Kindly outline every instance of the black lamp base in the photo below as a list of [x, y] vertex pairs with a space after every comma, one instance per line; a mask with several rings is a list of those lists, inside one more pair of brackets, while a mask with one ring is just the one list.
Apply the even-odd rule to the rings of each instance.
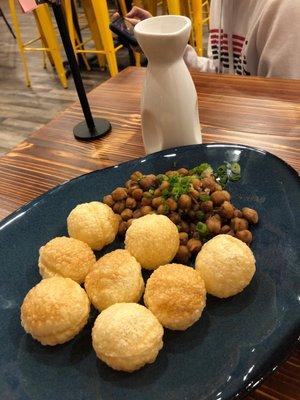
[[81, 140], [94, 140], [99, 138], [105, 135], [111, 131], [111, 124], [105, 119], [99, 118], [95, 118], [94, 121], [95, 127], [93, 131], [91, 133], [85, 121], [83, 121], [76, 125], [73, 130], [73, 133], [76, 139]]

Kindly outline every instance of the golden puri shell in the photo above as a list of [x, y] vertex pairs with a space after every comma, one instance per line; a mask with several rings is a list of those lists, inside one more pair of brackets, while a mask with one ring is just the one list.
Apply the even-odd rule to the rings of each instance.
[[116, 303], [129, 302], [137, 302], [139, 301], [144, 290], [144, 283], [141, 272], [141, 266], [128, 251], [119, 249], [105, 255], [97, 261], [93, 268], [86, 277], [85, 282], [85, 288], [90, 299], [93, 305], [100, 311]]
[[224, 298], [235, 295], [243, 290], [250, 282], [256, 270], [254, 256], [250, 248], [242, 241], [229, 235], [218, 235], [204, 244], [197, 256], [195, 265], [197, 270], [201, 275], [205, 283], [207, 292], [217, 297]]
[[87, 274], [96, 261], [95, 255], [89, 246], [85, 243], [77, 239], [65, 237], [56, 237], [40, 248], [39, 257], [39, 270], [42, 277], [47, 278], [54, 276], [59, 276], [71, 278], [78, 283], [83, 283]]
[[169, 263], [175, 256], [179, 247], [179, 236], [177, 227], [170, 219], [163, 215], [150, 214], [135, 220], [127, 230], [125, 238], [125, 247], [137, 260], [141, 264], [143, 268], [150, 269], [155, 269], [159, 266]]
[[204, 282], [199, 273], [192, 268], [179, 264], [169, 264], [160, 267], [152, 273], [151, 277], [147, 281], [144, 297], [145, 304], [153, 313], [164, 327], [174, 330], [185, 330], [199, 319], [206, 304], [206, 292]]
[[119, 219], [109, 206], [100, 202], [92, 201], [94, 202], [79, 204], [72, 210], [67, 219], [67, 223], [69, 236], [87, 243], [93, 250], [101, 250], [106, 245], [114, 241], [115, 238], [118, 231]]
[[92, 332], [92, 336], [93, 346], [99, 358], [114, 369], [131, 372], [140, 368], [147, 363], [153, 363], [163, 345], [163, 328], [155, 316], [144, 306], [134, 303], [117, 303], [104, 310], [96, 319]]
[[85, 291], [81, 288], [79, 284], [69, 278], [53, 277], [41, 281], [28, 292], [21, 307], [21, 323], [26, 332], [31, 334], [33, 337], [44, 345], [54, 345], [63, 343], [73, 338], [85, 325], [88, 319], [90, 309], [90, 305], [88, 297]]

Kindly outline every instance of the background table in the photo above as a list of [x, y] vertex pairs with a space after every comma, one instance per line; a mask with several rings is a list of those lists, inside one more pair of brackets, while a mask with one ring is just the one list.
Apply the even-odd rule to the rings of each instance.
[[[101, 116], [110, 120], [113, 128], [112, 133], [100, 140], [92, 142], [78, 142], [73, 138], [72, 129], [74, 125], [83, 119], [78, 102], [59, 115], [47, 125], [31, 135], [28, 140], [22, 143], [0, 159], [0, 218], [4, 217], [23, 204], [58, 184], [76, 176], [101, 168], [109, 166], [144, 155], [140, 125], [140, 96], [145, 69], [129, 68], [120, 74], [101, 85], [90, 93], [89, 98], [94, 116]], [[267, 150], [280, 157], [300, 172], [300, 81], [254, 78], [219, 76], [194, 72], [193, 76], [199, 98], [200, 116], [204, 142], [221, 142], [245, 144]], [[300, 387], [300, 353], [299, 348], [289, 360], [270, 377], [248, 399], [282, 400], [299, 399]]]

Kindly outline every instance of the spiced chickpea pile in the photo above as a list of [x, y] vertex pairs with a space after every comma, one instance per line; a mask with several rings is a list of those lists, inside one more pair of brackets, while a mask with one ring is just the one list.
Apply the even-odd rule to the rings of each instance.
[[[112, 208], [115, 213], [120, 215], [118, 235], [123, 235], [134, 220], [150, 213], [165, 214], [177, 226], [180, 238], [180, 246], [175, 259], [182, 263], [187, 263], [192, 256], [197, 254], [206, 241], [219, 234], [228, 234], [237, 238], [250, 245], [252, 238], [252, 234], [249, 229], [250, 225], [258, 223], [258, 215], [255, 210], [247, 207], [240, 209], [236, 208], [231, 201], [231, 196], [229, 192], [223, 189], [225, 180], [219, 178], [208, 164], [202, 164], [191, 170], [184, 168], [157, 175], [152, 174], [144, 175], [138, 171], [134, 172], [126, 183], [124, 187], [118, 187], [111, 194], [104, 196], [103, 202]], [[237, 175], [232, 175], [234, 180]]]

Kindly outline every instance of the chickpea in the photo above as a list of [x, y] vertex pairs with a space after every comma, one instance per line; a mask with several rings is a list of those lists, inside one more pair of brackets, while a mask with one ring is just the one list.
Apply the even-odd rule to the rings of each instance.
[[151, 175], [147, 175], [142, 178], [139, 182], [140, 185], [142, 189], [146, 190], [155, 185], [156, 183], [156, 176], [152, 174]]
[[137, 205], [137, 203], [135, 199], [130, 197], [129, 196], [126, 200], [125, 204], [126, 208], [131, 209], [135, 209]]
[[186, 222], [182, 220], [179, 225], [180, 225], [180, 232], [184, 232], [189, 233], [189, 224]]
[[201, 221], [205, 219], [205, 214], [202, 210], [198, 210], [200, 211], [197, 211], [195, 216], [196, 220]]
[[141, 173], [142, 172], [136, 171], [131, 175], [130, 179], [137, 182], [143, 177], [143, 174]]
[[136, 189], [140, 189], [139, 185], [135, 184], [136, 185], [132, 185], [128, 190], [127, 188], [128, 195], [131, 195], [132, 196], [133, 191]]
[[162, 191], [169, 188], [170, 185], [168, 181], [164, 181], [160, 184], [159, 189]]
[[177, 173], [179, 172], [175, 171], [169, 170], [171, 171], [167, 171], [165, 174], [168, 178], [172, 178], [171, 177], [179, 174]]
[[114, 204], [113, 209], [113, 211], [118, 214], [122, 214], [121, 213], [125, 208], [125, 200], [120, 200], [122, 201], [118, 201]]
[[190, 197], [191, 195], [194, 199], [198, 199], [199, 197], [199, 193], [200, 195], [199, 191], [198, 191], [193, 188], [192, 187], [189, 191]]
[[177, 208], [177, 203], [173, 198], [169, 198], [166, 200], [166, 204], [168, 205], [170, 211], [175, 211]]
[[220, 233], [223, 234], [227, 234], [231, 229], [229, 225], [223, 225], [221, 228]]
[[127, 208], [123, 210], [120, 215], [121, 215], [122, 219], [125, 221], [126, 221], [132, 218], [133, 214], [133, 211], [130, 209]]
[[159, 205], [157, 209], [157, 213], [160, 214], [165, 215], [169, 213], [169, 207], [166, 203], [162, 203], [164, 204]]
[[242, 218], [243, 216], [242, 212], [238, 209], [236, 209], [235, 208], [233, 217], [235, 217]]
[[124, 236], [127, 230], [128, 226], [128, 225], [126, 221], [122, 221], [119, 225], [118, 232], [118, 234], [123, 236], [123, 234]]
[[125, 188], [128, 189], [130, 189], [132, 185], [134, 185], [137, 183], [131, 180], [127, 180], [125, 184]]
[[183, 264], [189, 263], [188, 262], [191, 255], [189, 249], [186, 247], [188, 246], [180, 245], [177, 253], [175, 257], [177, 261]]
[[194, 211], [198, 211], [200, 207], [199, 203], [197, 202], [198, 203], [194, 203], [192, 206], [192, 210]]
[[223, 188], [222, 187], [220, 184], [216, 183], [215, 187], [213, 191], [222, 191]]
[[250, 223], [257, 224], [258, 222], [258, 214], [256, 210], [249, 208], [246, 207], [242, 209], [242, 211], [243, 217], [247, 219]]
[[234, 206], [228, 201], [224, 201], [219, 210], [219, 214], [224, 218], [230, 219], [234, 217]]
[[190, 220], [194, 220], [196, 216], [196, 212], [192, 210], [189, 210], [187, 214]]
[[111, 195], [107, 195], [103, 197], [103, 203], [109, 206], [110, 207], [112, 207], [114, 204], [115, 203]]
[[151, 206], [152, 204], [152, 198], [144, 197], [143, 195], [141, 202], [141, 206]]
[[247, 230], [249, 225], [247, 220], [242, 218], [234, 217], [235, 218], [231, 219], [231, 229], [233, 229], [236, 233], [236, 231]]
[[213, 202], [210, 200], [203, 202], [200, 204], [200, 209], [206, 213], [207, 212], [211, 212], [213, 209]]
[[155, 189], [154, 193], [154, 197], [158, 197], [162, 195], [162, 190], [160, 188], [156, 188], [158, 189]]
[[164, 199], [160, 196], [161, 197], [156, 197], [152, 199], [152, 204], [151, 204], [153, 208], [157, 209], [160, 205], [164, 203]]
[[140, 189], [136, 188], [138, 189], [134, 189], [132, 192], [132, 196], [136, 201], [140, 201], [143, 195], [143, 190], [139, 188]]
[[180, 223], [181, 222], [181, 218], [179, 214], [175, 212], [171, 212], [169, 216], [169, 219], [176, 225]]
[[192, 180], [192, 185], [194, 189], [198, 191], [201, 190], [202, 184], [201, 180], [196, 178], [195, 178], [193, 179]]
[[212, 216], [206, 220], [206, 224], [209, 231], [214, 234], [219, 234], [221, 229], [221, 223], [219, 219], [214, 216]]
[[236, 232], [236, 237], [242, 241], [248, 244], [250, 244], [252, 242], [253, 236], [252, 238], [252, 233], [248, 230], [241, 230]]
[[182, 245], [186, 245], [188, 241], [188, 237], [189, 238], [187, 233], [185, 232], [180, 232], [179, 234], [180, 244]]
[[230, 231], [225, 234], [227, 234], [231, 236], [235, 237], [235, 234], [233, 230], [230, 230]]
[[125, 188], [119, 187], [118, 186], [111, 194], [111, 195], [114, 201], [119, 201], [127, 198], [127, 190]]
[[219, 206], [220, 205], [225, 201], [230, 201], [231, 197], [230, 193], [224, 190], [218, 191], [219, 190], [215, 191], [211, 194], [211, 199], [215, 205]]
[[132, 215], [133, 219], [135, 219], [140, 218], [142, 215], [141, 211], [142, 210], [138, 209], [133, 212], [133, 217]]
[[132, 218], [128, 220], [127, 223], [128, 229], [130, 227], [135, 219], [133, 218]]
[[203, 188], [207, 188], [211, 191], [215, 191], [216, 183], [213, 177], [209, 176], [210, 177], [204, 177], [206, 178], [202, 179], [202, 186]]
[[153, 211], [152, 207], [148, 206], [150, 205], [146, 205], [142, 207], [141, 206], [140, 212], [141, 210], [141, 213], [143, 216], [148, 214], [152, 212]]
[[201, 250], [202, 246], [201, 240], [193, 238], [187, 242], [187, 246], [188, 250], [192, 253], [197, 253]]
[[183, 210], [188, 210], [190, 209], [192, 204], [191, 197], [185, 194], [183, 194], [179, 197], [178, 202], [178, 207]]
[[181, 175], [185, 176], [189, 175], [189, 170], [185, 168], [180, 168], [177, 172]]

